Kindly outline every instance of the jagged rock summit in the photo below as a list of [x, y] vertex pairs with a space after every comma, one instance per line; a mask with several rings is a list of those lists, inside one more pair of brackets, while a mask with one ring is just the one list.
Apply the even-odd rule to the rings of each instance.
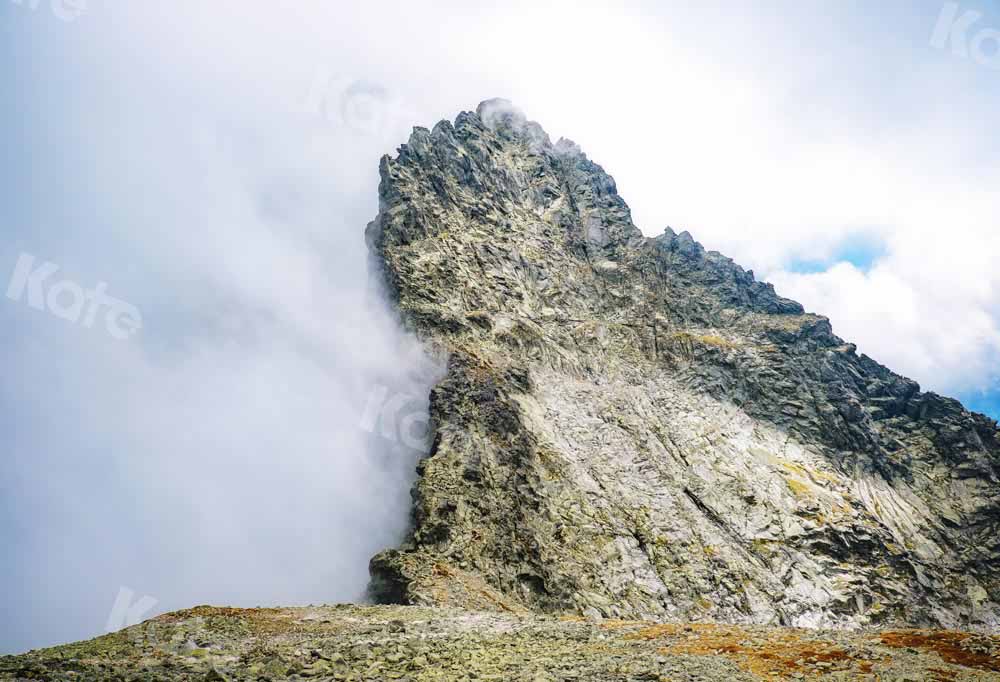
[[[612, 179], [569, 141], [551, 142], [542, 129], [499, 100], [432, 129], [417, 129], [396, 158], [382, 160], [381, 211], [367, 232], [374, 260], [407, 323], [448, 360], [448, 373], [432, 392], [433, 446], [419, 467], [410, 539], [371, 560], [372, 592], [390, 605], [249, 609], [200, 607], [171, 614], [86, 642], [0, 658], [0, 680], [370, 680], [582, 682], [824, 680], [1000, 680], [1000, 636], [936, 630], [845, 631], [862, 626], [914, 625], [995, 631], [999, 620], [998, 424], [897, 376], [833, 335], [827, 319], [810, 314], [717, 253], [707, 252], [686, 233], [646, 239], [635, 227]], [[776, 623], [831, 628], [808, 630], [769, 626]]]
[[544, 130], [503, 100], [492, 100], [430, 130], [418, 127], [396, 157], [381, 160], [380, 213], [366, 233], [374, 261], [405, 322], [449, 361], [447, 375], [431, 392], [433, 445], [419, 465], [410, 538], [371, 560], [372, 592], [381, 602], [516, 611], [570, 612], [603, 617], [834, 627], [902, 625], [996, 630], [1000, 624], [1000, 434], [996, 423], [895, 374], [834, 335], [827, 318], [807, 313], [722, 255], [707, 251], [686, 232], [645, 239], [611, 177], [570, 141], [552, 142]]

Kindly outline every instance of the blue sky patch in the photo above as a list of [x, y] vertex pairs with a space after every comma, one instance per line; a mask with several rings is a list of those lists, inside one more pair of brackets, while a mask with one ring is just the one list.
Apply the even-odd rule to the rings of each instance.
[[885, 243], [881, 240], [869, 234], [854, 234], [848, 236], [837, 245], [828, 257], [819, 259], [805, 259], [799, 258], [791, 260], [786, 269], [790, 272], [805, 274], [813, 274], [826, 271], [836, 264], [844, 262], [850, 263], [863, 272], [868, 272], [877, 261], [885, 257], [888, 253]]
[[1000, 420], [1000, 388], [984, 392], [969, 393], [958, 396], [958, 398], [967, 409], [985, 414], [995, 419]]

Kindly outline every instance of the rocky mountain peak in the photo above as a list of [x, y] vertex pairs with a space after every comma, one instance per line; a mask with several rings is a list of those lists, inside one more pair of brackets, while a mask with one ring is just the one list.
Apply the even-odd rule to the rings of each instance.
[[550, 142], [544, 131], [504, 101], [492, 100], [450, 122], [416, 130], [395, 157], [381, 160], [380, 214], [366, 231], [376, 275], [384, 281], [405, 322], [448, 361], [446, 375], [431, 392], [433, 443], [418, 467], [410, 534], [404, 543], [371, 559], [371, 592], [381, 605], [250, 609], [201, 607], [175, 612], [87, 642], [0, 658], [0, 680], [468, 679], [603, 682], [610, 680], [987, 680], [1000, 675], [1000, 637], [977, 633], [897, 628], [904, 625], [996, 630], [1000, 621], [1000, 434], [997, 423], [898, 376], [834, 335], [828, 319], [810, 314], [719, 253], [707, 251], [686, 231], [647, 239], [636, 228], [612, 178], [569, 141]]
[[886, 623], [995, 629], [1000, 623], [1000, 435], [996, 422], [965, 410], [957, 401], [926, 393], [835, 336], [828, 319], [811, 314], [721, 254], [705, 250], [687, 231], [646, 238], [637, 228], [612, 178], [570, 141], [552, 142], [543, 129], [506, 101], [490, 100], [431, 129], [417, 128], [395, 157], [381, 160], [380, 213], [365, 232], [373, 259], [404, 321], [448, 360], [448, 374], [431, 392], [433, 445], [418, 469], [411, 534], [404, 545], [372, 559], [372, 593], [383, 602], [513, 611], [574, 612], [593, 616], [852, 628]]

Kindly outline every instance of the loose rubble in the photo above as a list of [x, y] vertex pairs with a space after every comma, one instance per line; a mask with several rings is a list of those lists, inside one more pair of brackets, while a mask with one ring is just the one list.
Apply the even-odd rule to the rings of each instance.
[[1000, 679], [1000, 638], [965, 633], [916, 631], [870, 632], [820, 631], [757, 626], [687, 625], [615, 620], [590, 620], [577, 616], [546, 616], [463, 611], [441, 608], [343, 605], [318, 607], [270, 609], [197, 608], [161, 616], [146, 623], [87, 642], [0, 659], [0, 680], [36, 680], [93, 682], [157, 680], [170, 681], [252, 681], [303, 680], [361, 682], [464, 682], [493, 680], [499, 682], [667, 682], [785, 680], [956, 682]]

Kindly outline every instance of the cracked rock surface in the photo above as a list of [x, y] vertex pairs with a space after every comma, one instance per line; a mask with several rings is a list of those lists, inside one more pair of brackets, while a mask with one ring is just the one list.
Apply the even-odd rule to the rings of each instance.
[[895, 374], [835, 335], [827, 318], [812, 314], [718, 253], [707, 251], [686, 232], [646, 239], [636, 227], [613, 179], [569, 141], [552, 142], [540, 126], [496, 99], [429, 130], [418, 127], [396, 156], [381, 161], [380, 212], [366, 233], [373, 260], [405, 322], [449, 361], [447, 375], [431, 392], [433, 446], [419, 466], [410, 538], [371, 560], [372, 592], [381, 602], [523, 612], [575, 612], [590, 617], [836, 628], [915, 626], [995, 631], [1000, 622], [1000, 434], [996, 423]]

